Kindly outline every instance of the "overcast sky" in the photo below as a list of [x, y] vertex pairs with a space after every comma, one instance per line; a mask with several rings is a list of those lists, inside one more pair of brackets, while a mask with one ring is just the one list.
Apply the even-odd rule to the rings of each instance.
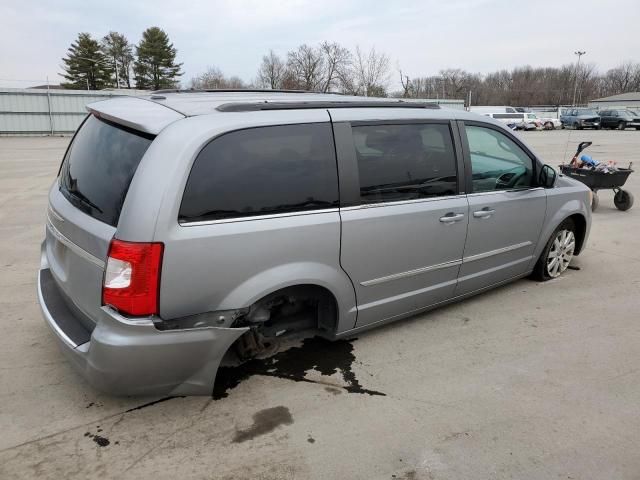
[[400, 66], [410, 77], [434, 74], [445, 68], [458, 68], [481, 73], [522, 65], [557, 66], [575, 61], [574, 50], [588, 51], [583, 61], [597, 64], [602, 71], [627, 60], [640, 61], [640, 0], [534, 0], [530, 1], [504, 0], [379, 1], [373, 0], [260, 1], [256, 0], [170, 0], [50, 0], [0, 0], [0, 87], [21, 87], [44, 82], [47, 75], [52, 83], [60, 83], [61, 59], [78, 32], [86, 31], [98, 39], [111, 30], [123, 33], [136, 44], [143, 30], [151, 25], [165, 29], [178, 51], [178, 61], [184, 63], [183, 83], [213, 64], [229, 75], [237, 75], [247, 81], [254, 80], [262, 55], [271, 49], [282, 55], [301, 43], [316, 44], [324, 40], [336, 41], [351, 49], [358, 45], [365, 49], [373, 47], [389, 56], [394, 69], [391, 87], [398, 88], [396, 67]]

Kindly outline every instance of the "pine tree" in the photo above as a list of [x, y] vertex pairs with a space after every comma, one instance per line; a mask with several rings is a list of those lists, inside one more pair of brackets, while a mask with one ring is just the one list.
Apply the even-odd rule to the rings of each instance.
[[118, 88], [122, 86], [127, 88], [131, 88], [131, 78], [130, 73], [132, 64], [134, 59], [133, 52], [133, 47], [124, 35], [117, 32], [110, 31], [102, 40], [101, 47], [103, 52], [111, 64], [115, 77], [115, 81], [114, 85]]
[[91, 37], [90, 33], [80, 33], [76, 41], [72, 43], [67, 52], [67, 57], [62, 59], [64, 64], [63, 68], [65, 73], [61, 74], [68, 82], [62, 83], [66, 88], [77, 89], [88, 89], [95, 90], [102, 89], [112, 84], [111, 75], [112, 69], [107, 60], [101, 51], [99, 43]]
[[166, 33], [161, 29], [157, 27], [151, 27], [143, 32], [142, 37], [136, 49], [137, 58], [134, 65], [136, 87], [142, 89], [157, 89], [174, 87], [178, 83], [179, 77], [183, 74], [180, 70], [182, 63], [175, 63], [175, 60], [177, 52]]

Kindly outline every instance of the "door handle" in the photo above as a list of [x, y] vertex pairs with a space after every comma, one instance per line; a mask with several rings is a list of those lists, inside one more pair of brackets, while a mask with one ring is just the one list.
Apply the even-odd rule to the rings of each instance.
[[492, 216], [495, 212], [495, 210], [487, 208], [480, 210], [473, 213], [474, 218], [488, 218]]
[[442, 217], [440, 217], [439, 221], [443, 223], [448, 224], [454, 223], [460, 221], [464, 218], [465, 215], [463, 214], [448, 213], [448, 214]]

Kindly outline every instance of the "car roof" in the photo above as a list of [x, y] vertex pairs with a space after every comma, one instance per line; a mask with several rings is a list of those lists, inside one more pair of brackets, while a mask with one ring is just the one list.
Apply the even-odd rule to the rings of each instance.
[[[353, 96], [334, 93], [319, 93], [291, 90], [212, 90], [208, 91], [180, 90], [159, 90], [144, 98], [170, 108], [186, 116], [193, 116], [209, 114], [218, 111], [241, 111], [258, 110], [254, 107], [260, 104], [280, 106], [272, 109], [284, 109], [288, 103], [293, 108], [326, 108], [325, 105], [348, 106], [356, 107], [365, 102], [374, 106], [379, 103], [382, 107], [389, 104], [415, 105], [419, 103], [439, 109], [437, 105], [428, 103], [423, 100]], [[244, 103], [245, 109], [241, 108]]]
[[459, 110], [445, 109], [445, 115], [438, 105], [418, 99], [368, 97], [344, 95], [333, 93], [315, 93], [303, 91], [263, 90], [221, 90], [205, 91], [183, 90], [158, 90], [146, 96], [125, 96], [97, 102], [87, 105], [87, 110], [100, 117], [147, 133], [156, 134], [171, 123], [186, 117], [215, 114], [219, 115], [228, 112], [248, 112], [260, 110], [316, 109], [385, 107], [420, 110], [424, 113], [433, 111], [433, 118], [470, 119], [488, 119], [480, 115]]

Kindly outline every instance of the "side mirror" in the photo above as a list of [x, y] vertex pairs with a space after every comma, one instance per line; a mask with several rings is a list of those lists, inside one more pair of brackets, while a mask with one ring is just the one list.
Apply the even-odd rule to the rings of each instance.
[[556, 171], [550, 166], [545, 164], [542, 168], [540, 172], [539, 179], [539, 185], [545, 188], [553, 188], [557, 177]]

